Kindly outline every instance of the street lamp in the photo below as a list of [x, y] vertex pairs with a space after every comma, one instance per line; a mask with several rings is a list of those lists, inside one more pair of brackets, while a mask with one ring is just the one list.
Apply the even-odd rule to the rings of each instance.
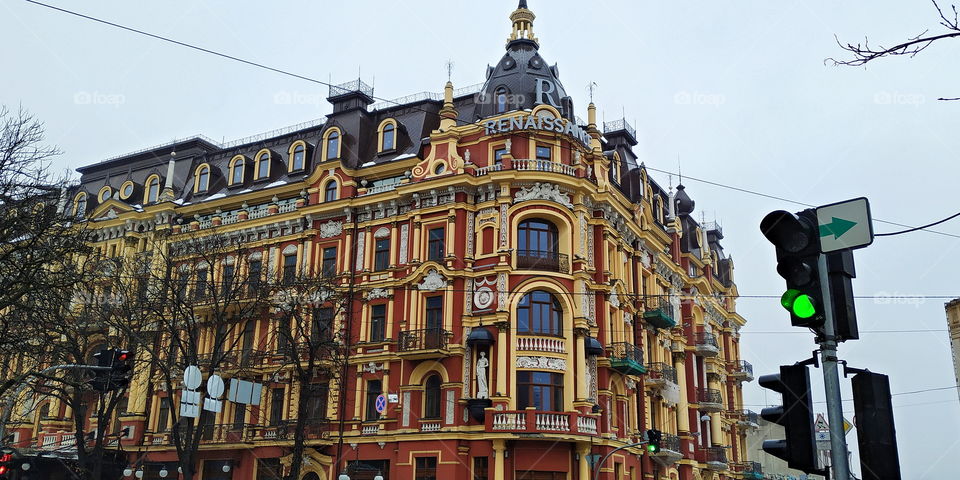
[[351, 480], [349, 476], [344, 470], [340, 475], [339, 474], [338, 480]]
[[165, 465], [163, 466], [161, 466], [161, 468], [158, 474], [161, 478], [166, 478], [169, 472], [168, 471]]

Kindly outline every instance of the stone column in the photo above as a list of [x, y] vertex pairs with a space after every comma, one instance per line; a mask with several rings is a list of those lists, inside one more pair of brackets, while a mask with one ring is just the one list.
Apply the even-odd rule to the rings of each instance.
[[496, 386], [495, 390], [491, 396], [499, 396], [507, 394], [507, 384], [508, 372], [507, 367], [508, 347], [507, 330], [510, 326], [505, 323], [497, 325], [498, 329], [497, 348], [497, 363]]
[[579, 455], [578, 470], [579, 474], [578, 475], [579, 480], [591, 480], [591, 475], [589, 457], [591, 450], [590, 444], [579, 444], [577, 450]]
[[687, 382], [684, 362], [682, 353], [673, 356], [673, 361], [676, 372], [677, 380], [680, 390], [679, 400], [677, 408], [678, 416], [678, 428], [679, 432], [690, 432], [689, 417], [689, 406], [687, 396], [688, 383]]
[[589, 397], [587, 378], [586, 370], [590, 368], [587, 364], [585, 352], [586, 348], [584, 342], [589, 332], [588, 330], [580, 329], [576, 329], [574, 337], [574, 345], [576, 368], [574, 369], [575, 375], [575, 400], [580, 401]]
[[493, 441], [492, 447], [494, 452], [494, 465], [493, 480], [505, 480], [505, 465], [504, 463], [506, 446], [505, 445], [505, 440], [498, 439]]

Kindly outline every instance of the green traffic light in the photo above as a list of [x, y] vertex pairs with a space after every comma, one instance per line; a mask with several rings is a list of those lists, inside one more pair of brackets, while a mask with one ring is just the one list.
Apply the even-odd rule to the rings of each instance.
[[817, 312], [813, 299], [808, 295], [794, 289], [789, 289], [781, 298], [781, 305], [797, 317], [805, 319], [813, 317]]
[[656, 446], [654, 445], [648, 445], [647, 448], [648, 451], [651, 452], [655, 452], [656, 450]]

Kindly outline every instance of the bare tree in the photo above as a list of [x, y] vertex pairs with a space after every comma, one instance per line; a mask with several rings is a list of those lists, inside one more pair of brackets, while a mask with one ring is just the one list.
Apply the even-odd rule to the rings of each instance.
[[[852, 59], [840, 60], [833, 58], [827, 58], [824, 62], [837, 66], [841, 65], [850, 66], [862, 66], [876, 59], [891, 56], [904, 56], [913, 57], [926, 49], [936, 41], [949, 38], [960, 37], [960, 19], [956, 5], [952, 3], [948, 11], [941, 7], [936, 0], [931, 0], [939, 16], [939, 23], [946, 31], [942, 33], [931, 34], [929, 28], [919, 34], [893, 46], [871, 45], [866, 37], [862, 43], [844, 43], [837, 39], [840, 48], [852, 54]], [[938, 100], [960, 100], [960, 98], [941, 98]]]

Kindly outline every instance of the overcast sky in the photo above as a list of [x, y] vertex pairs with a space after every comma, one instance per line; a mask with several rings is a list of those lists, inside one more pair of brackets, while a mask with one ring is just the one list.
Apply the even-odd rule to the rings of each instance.
[[[925, 0], [679, 2], [530, 0], [545, 60], [559, 64], [561, 80], [585, 117], [588, 83], [597, 82], [596, 103], [607, 121], [625, 116], [638, 130], [638, 155], [650, 167], [700, 178], [818, 205], [859, 196], [869, 197], [875, 218], [917, 226], [955, 213], [960, 136], [956, 133], [960, 102], [939, 102], [937, 97], [960, 97], [956, 41], [945, 40], [912, 59], [894, 58], [871, 64], [868, 69], [824, 66], [824, 58], [842, 55], [833, 37], [854, 41], [865, 36], [888, 45], [937, 26], [936, 10]], [[69, 169], [197, 133], [228, 140], [315, 119], [328, 112], [326, 87], [164, 43], [17, 0], [0, 0], [0, 39], [5, 67], [0, 79], [0, 104], [25, 107], [45, 122], [50, 141], [66, 152], [56, 165]], [[501, 58], [515, 1], [459, 2], [441, 1], [269, 2], [198, 1], [134, 2], [49, 0], [56, 5], [325, 81], [345, 82], [361, 76], [384, 99], [443, 89], [448, 59], [455, 63], [452, 79], [457, 87], [483, 82], [486, 65]], [[856, 295], [862, 340], [842, 344], [839, 354], [854, 366], [891, 375], [892, 392], [907, 392], [955, 385], [942, 299], [886, 298], [919, 295], [960, 295], [955, 272], [960, 238], [919, 232], [880, 239], [857, 255]], [[774, 251], [758, 232], [759, 220], [770, 210], [801, 207], [689, 180], [683, 182], [707, 220], [721, 220], [741, 295], [779, 295], [783, 284], [774, 271]], [[894, 396], [904, 479], [953, 479], [960, 450], [960, 403], [954, 389]], [[743, 298], [737, 304], [749, 323], [743, 334], [743, 358], [753, 363], [758, 376], [810, 355], [813, 336], [793, 328], [774, 298]], [[754, 382], [745, 389], [745, 403], [754, 411], [773, 401]], [[937, 229], [960, 236], [960, 219]], [[816, 399], [822, 399], [820, 370], [815, 370]], [[944, 330], [891, 334], [872, 330]], [[876, 223], [876, 232], [889, 232], [900, 227]], [[654, 174], [663, 186], [670, 182], [665, 174]], [[846, 402], [846, 416], [852, 418], [852, 403]]]

